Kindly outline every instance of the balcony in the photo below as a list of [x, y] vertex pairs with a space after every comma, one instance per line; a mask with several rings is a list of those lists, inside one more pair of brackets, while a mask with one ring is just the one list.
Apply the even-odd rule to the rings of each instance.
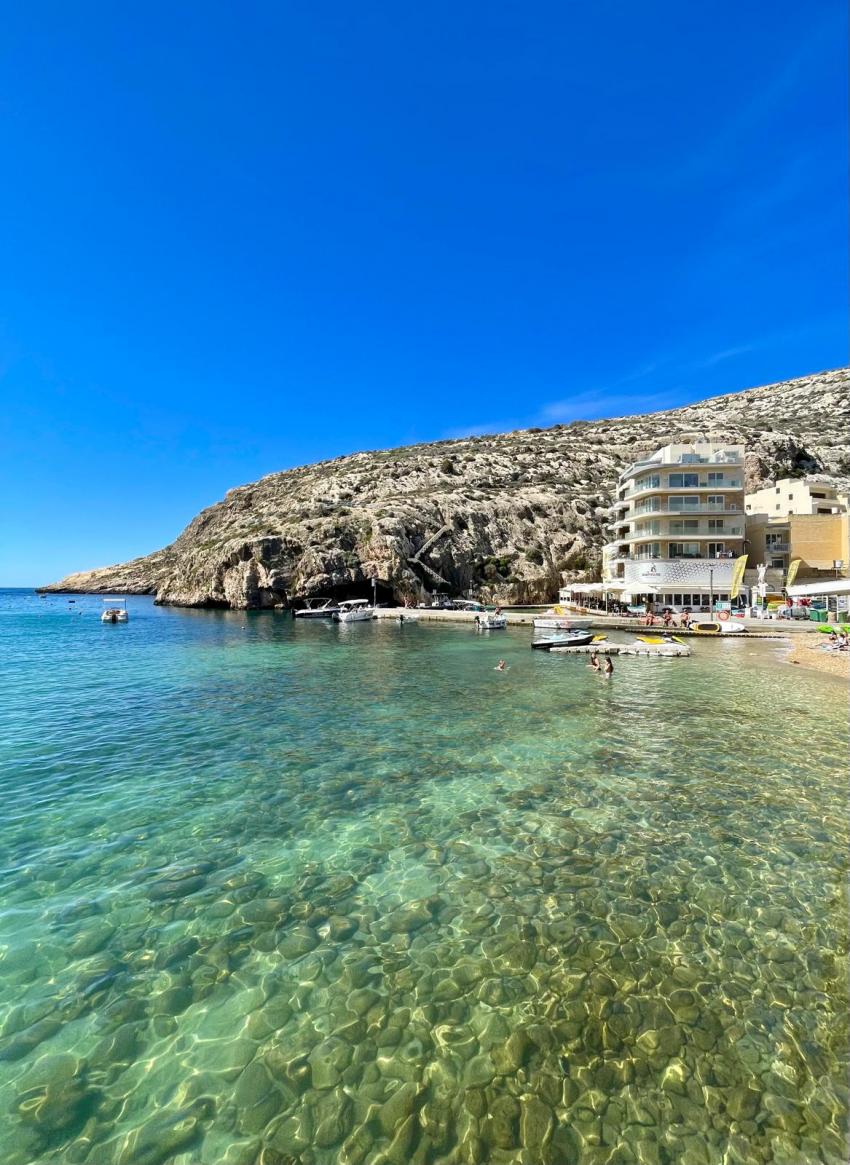
[[743, 515], [743, 510], [742, 506], [711, 504], [706, 503], [687, 506], [673, 506], [660, 503], [656, 506], [641, 506], [635, 507], [624, 521], [631, 520], [646, 515], [650, 515], [658, 517], [669, 515], [675, 516], [682, 515], [716, 514]]
[[787, 542], [777, 543], [767, 544], [765, 548], [765, 554], [784, 554], [790, 552], [790, 544]]
[[669, 477], [666, 481], [659, 479], [658, 484], [642, 484], [638, 482], [632, 483], [626, 494], [627, 499], [632, 500], [638, 497], [654, 493], [666, 493], [682, 491], [689, 492], [709, 491], [717, 493], [737, 492], [743, 490], [743, 479], [736, 478], [710, 484], [707, 479], [700, 479], [699, 485], [669, 485]]
[[630, 536], [629, 541], [633, 543], [640, 541], [664, 539], [670, 539], [678, 541], [695, 539], [716, 541], [741, 540], [744, 536], [744, 527], [730, 527], [719, 530], [709, 530], [703, 527], [697, 530], [685, 530], [667, 529], [655, 531], [642, 532], [636, 531]]

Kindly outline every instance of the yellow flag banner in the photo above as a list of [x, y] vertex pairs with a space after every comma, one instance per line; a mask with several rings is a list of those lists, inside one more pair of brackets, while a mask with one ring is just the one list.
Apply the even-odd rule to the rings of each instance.
[[732, 578], [730, 594], [730, 599], [733, 600], [738, 597], [746, 566], [748, 554], [744, 554], [735, 561]]
[[785, 585], [786, 589], [792, 586], [796, 577], [802, 559], [798, 558], [792, 561], [789, 565]]

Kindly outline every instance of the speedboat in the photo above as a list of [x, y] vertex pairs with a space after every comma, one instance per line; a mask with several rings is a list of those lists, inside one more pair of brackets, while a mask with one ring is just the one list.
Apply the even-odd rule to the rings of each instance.
[[117, 599], [111, 598], [102, 600], [113, 605], [108, 607], [102, 612], [101, 619], [103, 623], [128, 623], [128, 613], [126, 607], [126, 599]]
[[375, 617], [374, 610], [367, 599], [356, 599], [342, 601], [333, 616], [334, 621], [342, 623], [348, 623], [371, 620]]
[[294, 618], [316, 619], [321, 618], [332, 618], [340, 608], [333, 599], [316, 597], [305, 599], [306, 607], [293, 611]]
[[589, 616], [581, 616], [573, 614], [558, 604], [532, 620], [534, 627], [540, 629], [568, 630], [589, 628], [593, 622], [593, 618]]
[[591, 632], [578, 629], [561, 634], [533, 640], [531, 645], [534, 650], [549, 650], [554, 647], [580, 647], [587, 646], [593, 643], [595, 638]]
[[507, 620], [505, 615], [500, 613], [491, 613], [485, 612], [480, 614], [476, 614], [474, 622], [478, 630], [482, 631], [486, 630], [503, 629], [507, 628]]

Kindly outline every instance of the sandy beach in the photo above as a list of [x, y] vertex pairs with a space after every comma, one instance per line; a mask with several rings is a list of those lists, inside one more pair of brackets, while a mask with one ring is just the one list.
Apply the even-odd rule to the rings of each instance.
[[788, 663], [814, 669], [847, 680], [850, 676], [850, 652], [832, 652], [824, 650], [820, 635], [817, 642], [812, 642], [811, 638], [807, 637], [806, 641], [795, 643], [787, 657]]

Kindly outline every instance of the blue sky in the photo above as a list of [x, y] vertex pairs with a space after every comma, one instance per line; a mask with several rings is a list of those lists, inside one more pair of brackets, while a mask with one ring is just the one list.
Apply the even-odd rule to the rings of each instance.
[[359, 449], [658, 408], [846, 362], [846, 19], [844, 2], [651, 3], [372, 3], [210, 2], [134, 6], [35, 2], [6, 6], [0, 53], [0, 147], [6, 163], [0, 203], [0, 585], [29, 585], [157, 549], [230, 487], [274, 470]]

